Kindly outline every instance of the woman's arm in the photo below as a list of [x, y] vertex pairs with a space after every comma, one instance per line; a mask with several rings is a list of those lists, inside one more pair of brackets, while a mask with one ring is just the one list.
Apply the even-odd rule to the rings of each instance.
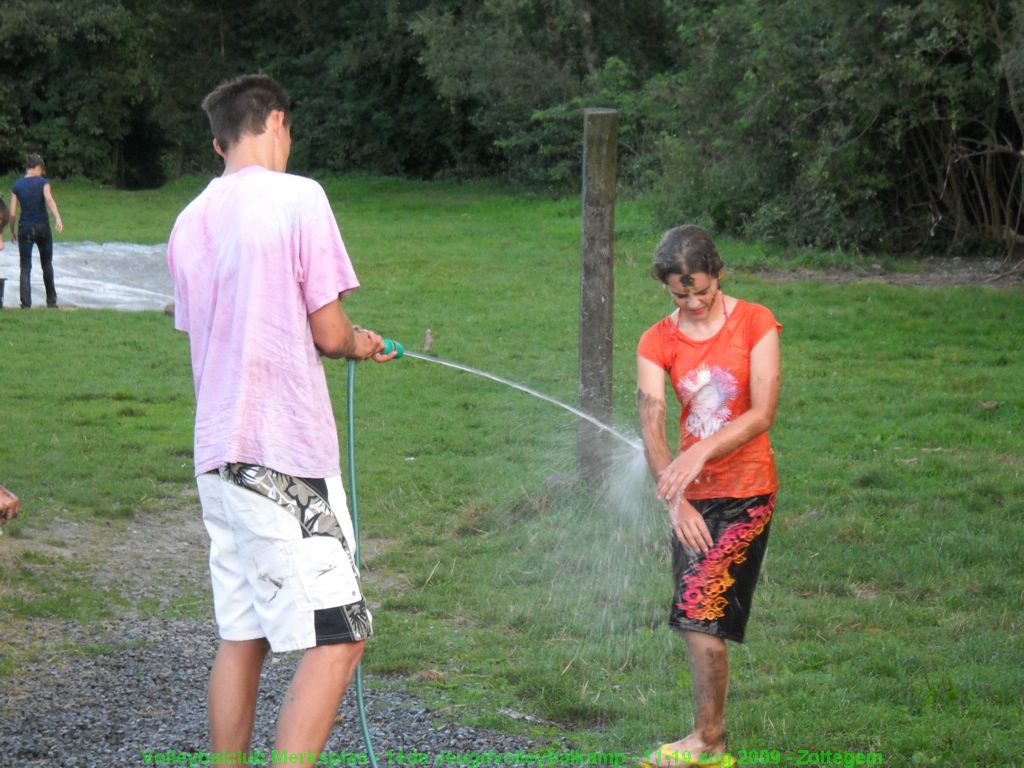
[[[657, 480], [672, 463], [673, 455], [668, 445], [665, 430], [666, 422], [665, 375], [662, 369], [650, 361], [638, 356], [637, 395], [639, 421], [648, 465]], [[671, 526], [677, 538], [685, 547], [706, 552], [714, 542], [701, 514], [680, 494], [666, 502]]]
[[63, 228], [63, 223], [56, 204], [51, 192], [50, 185], [47, 183], [44, 187], [43, 192], [46, 205], [49, 211], [54, 215], [55, 223], [55, 227], [58, 232], [62, 232]]
[[699, 441], [675, 458], [660, 475], [657, 492], [659, 499], [668, 500], [684, 493], [686, 489], [699, 475], [707, 461], [726, 455], [768, 430], [774, 421], [779, 393], [781, 374], [779, 333], [773, 328], [752, 349], [750, 359], [750, 409], [725, 425], [713, 435]]
[[12, 192], [11, 195], [11, 204], [9, 210], [9, 226], [13, 238], [16, 234], [16, 220], [18, 205], [18, 198], [16, 194]]
[[644, 445], [645, 454], [650, 471], [656, 479], [672, 461], [673, 455], [667, 443], [666, 426], [665, 374], [661, 368], [645, 358], [638, 356], [637, 363], [637, 402], [639, 425]]

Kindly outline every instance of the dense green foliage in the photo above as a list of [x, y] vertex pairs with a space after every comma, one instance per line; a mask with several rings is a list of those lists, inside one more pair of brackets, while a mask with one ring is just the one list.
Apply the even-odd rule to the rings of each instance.
[[929, 1], [903, 4], [877, 0], [844, 3], [798, 0], [776, 4], [737, 0], [700, 8], [688, 3], [681, 17], [689, 58], [666, 85], [677, 88], [677, 103], [712, 107], [683, 112], [683, 129], [671, 139], [665, 200], [671, 206], [708, 213], [717, 228], [746, 229], [756, 235], [821, 246], [850, 243], [875, 249], [926, 245], [932, 238], [941, 245], [1013, 239], [1021, 228], [1021, 159], [1024, 53], [1020, 4]]
[[1023, 242], [1024, 9], [1010, 0], [926, 0], [922, 2], [805, 0], [633, 0], [292, 0], [144, 2], [140, 0], [6, 0], [0, 20], [0, 171], [15, 169], [23, 152], [41, 151], [57, 176], [82, 175], [123, 187], [153, 187], [183, 174], [217, 167], [198, 102], [219, 81], [246, 71], [262, 70], [281, 78], [296, 100], [294, 170], [364, 171], [416, 177], [501, 175], [564, 192], [578, 184], [582, 107], [614, 107], [620, 110], [620, 176], [628, 190], [650, 193], [663, 224], [699, 219], [721, 232], [756, 236], [791, 245], [891, 251], [1008, 248]]

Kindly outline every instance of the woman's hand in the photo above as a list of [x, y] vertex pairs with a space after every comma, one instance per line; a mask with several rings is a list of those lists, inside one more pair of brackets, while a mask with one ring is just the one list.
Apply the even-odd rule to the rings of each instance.
[[677, 456], [658, 476], [657, 497], [667, 502], [683, 494], [687, 488], [700, 474], [706, 461], [706, 452], [702, 443], [698, 442]]
[[671, 524], [677, 538], [687, 548], [706, 553], [714, 544], [711, 534], [702, 516], [691, 503], [680, 495], [678, 498], [668, 504], [669, 515]]

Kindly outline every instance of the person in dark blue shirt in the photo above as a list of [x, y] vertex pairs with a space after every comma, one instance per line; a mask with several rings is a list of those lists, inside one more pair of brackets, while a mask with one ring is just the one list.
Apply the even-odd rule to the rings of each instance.
[[[11, 233], [18, 243], [20, 258], [20, 299], [22, 308], [31, 308], [31, 289], [30, 282], [33, 244], [38, 246], [43, 273], [47, 305], [51, 308], [57, 308], [57, 300], [52, 263], [52, 252], [53, 242], [48, 211], [54, 215], [54, 225], [59, 233], [63, 230], [63, 223], [52, 194], [49, 182], [44, 176], [45, 166], [42, 157], [38, 154], [33, 153], [26, 156], [26, 174], [12, 185], [10, 216]], [[22, 210], [19, 221], [17, 215], [19, 204]]]

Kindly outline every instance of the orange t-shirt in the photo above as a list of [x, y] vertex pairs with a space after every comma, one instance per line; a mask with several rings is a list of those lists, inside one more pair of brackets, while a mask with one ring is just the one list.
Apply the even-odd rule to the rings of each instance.
[[[682, 406], [680, 417], [680, 452], [718, 431], [722, 426], [750, 408], [749, 374], [751, 349], [774, 327], [781, 333], [782, 327], [766, 307], [738, 300], [719, 332], [711, 338], [699, 341], [691, 339], [679, 330], [674, 313], [645, 331], [638, 344], [638, 354], [668, 372], [672, 386]], [[686, 490], [685, 496], [691, 499], [728, 498], [745, 498], [773, 492], [777, 490], [777, 473], [768, 433], [764, 432], [727, 455], [708, 461], [699, 476]]]

